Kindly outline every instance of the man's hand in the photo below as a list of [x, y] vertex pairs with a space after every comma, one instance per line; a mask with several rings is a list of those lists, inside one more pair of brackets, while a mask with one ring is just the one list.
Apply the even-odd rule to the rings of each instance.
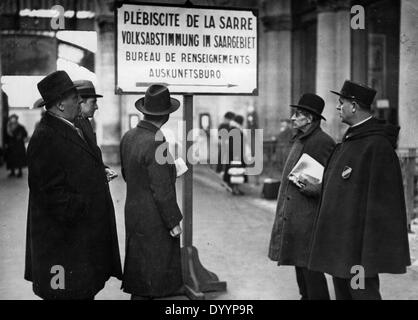
[[170, 229], [170, 235], [173, 237], [177, 237], [175, 238], [179, 237], [182, 232], [182, 230], [180, 226], [181, 225], [179, 225], [175, 226], [171, 231]]
[[105, 172], [107, 177], [108, 182], [109, 182], [118, 176], [118, 175], [115, 171], [108, 168], [105, 168]]
[[310, 197], [318, 197], [320, 196], [321, 188], [321, 184], [315, 184], [310, 181], [302, 176], [299, 179], [298, 187], [299, 187], [300, 192]]

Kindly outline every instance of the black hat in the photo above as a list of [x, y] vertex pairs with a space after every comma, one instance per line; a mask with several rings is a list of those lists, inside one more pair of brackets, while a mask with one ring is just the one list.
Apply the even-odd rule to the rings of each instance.
[[235, 115], [233, 112], [229, 111], [225, 113], [224, 118], [229, 119], [227, 120], [231, 120], [234, 119]]
[[170, 94], [168, 88], [163, 85], [156, 84], [150, 86], [147, 90], [144, 97], [136, 101], [135, 106], [139, 111], [145, 114], [154, 115], [163, 115], [171, 113], [177, 110], [180, 106], [180, 102], [176, 99], [170, 98]]
[[76, 80], [78, 81], [74, 81], [74, 84], [77, 88], [78, 93], [79, 91], [80, 96], [84, 98], [95, 97], [103, 97], [102, 95], [96, 94], [95, 88], [92, 82], [88, 80]]
[[353, 82], [347, 79], [344, 83], [342, 88], [340, 92], [332, 91], [331, 92], [340, 96], [347, 99], [351, 99], [357, 101], [361, 103], [366, 107], [370, 107], [373, 102], [375, 96], [377, 91], [369, 87]]
[[319, 96], [315, 94], [310, 93], [306, 93], [301, 96], [297, 105], [291, 105], [289, 106], [294, 107], [306, 110], [311, 113], [316, 115], [320, 117], [324, 120], [327, 120], [322, 116], [322, 112], [324, 108], [325, 103], [323, 99]]
[[68, 75], [65, 71], [55, 71], [47, 76], [43, 79], [37, 84], [38, 89], [44, 101], [37, 107], [41, 107], [50, 102], [52, 102], [64, 96], [64, 94], [73, 89], [76, 89], [74, 84]]
[[38, 99], [33, 103], [33, 107], [32, 108], [34, 109], [43, 107], [45, 104], [43, 99], [41, 98]]
[[243, 125], [244, 121], [244, 117], [240, 115], [237, 115], [234, 117], [234, 121], [241, 125]]

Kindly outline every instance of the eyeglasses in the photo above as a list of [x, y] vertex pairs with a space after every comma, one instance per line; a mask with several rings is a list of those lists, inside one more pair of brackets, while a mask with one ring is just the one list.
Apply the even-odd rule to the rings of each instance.
[[302, 117], [306, 117], [306, 114], [301, 111], [297, 110], [296, 109], [293, 113], [294, 116], [300, 118], [298, 117], [304, 116]]

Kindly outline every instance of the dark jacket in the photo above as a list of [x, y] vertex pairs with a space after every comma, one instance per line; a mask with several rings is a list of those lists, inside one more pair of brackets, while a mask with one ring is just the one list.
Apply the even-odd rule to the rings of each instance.
[[167, 147], [165, 155], [171, 159], [165, 139], [156, 142], [156, 135], [161, 133], [157, 127], [147, 121], [141, 121], [136, 128], [129, 130], [122, 139], [121, 146], [121, 155], [122, 173], [127, 185], [127, 191], [125, 207], [126, 242], [126, 252], [122, 287], [124, 291], [138, 296], [155, 297], [167, 296], [177, 291], [182, 285], [181, 257], [180, 252], [180, 239], [171, 237], [169, 231], [181, 222], [182, 216], [177, 203], [175, 186], [176, 178], [175, 164], [159, 164], [156, 159], [156, 152]]
[[227, 123], [224, 122], [219, 125], [218, 130], [218, 162], [216, 168], [216, 172], [219, 172], [224, 171], [225, 164], [223, 160], [223, 159], [227, 156], [222, 154], [222, 150], [228, 150], [228, 138], [221, 132], [229, 132], [230, 128], [229, 122]]
[[26, 167], [27, 163], [26, 155], [25, 140], [28, 135], [26, 129], [22, 125], [18, 124], [16, 128], [11, 132], [10, 136], [6, 129], [5, 139], [6, 147], [6, 159], [7, 169], [12, 169]]
[[379, 273], [405, 273], [410, 262], [405, 203], [401, 171], [399, 161], [395, 149], [399, 128], [379, 121], [373, 118], [358, 126], [348, 130], [341, 144], [338, 144], [325, 171], [322, 198], [314, 232], [309, 265], [310, 269], [324, 272], [340, 278], [350, 278], [354, 276], [349, 272], [353, 266], [359, 265], [364, 267], [366, 277], [374, 276]]
[[[84, 139], [90, 148], [91, 151], [95, 154], [97, 159], [99, 159], [102, 166], [104, 174], [106, 175], [105, 169], [109, 167], [103, 163], [102, 153], [100, 148], [97, 144], [96, 134], [93, 129], [93, 127], [89, 119], [81, 116], [76, 118], [74, 123], [76, 127], [80, 128], [82, 130]], [[115, 218], [115, 212], [112, 197], [110, 192], [109, 183], [105, 186], [106, 198], [106, 204], [110, 214], [110, 217], [112, 217], [112, 224], [116, 224]], [[116, 232], [112, 232], [112, 237], [111, 239], [112, 243], [112, 247], [119, 249], [114, 252], [116, 256], [113, 258], [120, 261], [119, 246], [118, 238]]]
[[[90, 146], [97, 151], [100, 155], [101, 157], [101, 153], [100, 149], [97, 144], [97, 139], [91, 123], [89, 119], [81, 116], [80, 116], [75, 119], [75, 120], [74, 124], [83, 131], [83, 133], [84, 137]], [[99, 148], [99, 150], [96, 149]]]
[[306, 267], [308, 262], [310, 243], [316, 211], [319, 203], [320, 187], [318, 186], [317, 193], [302, 193], [293, 183], [288, 180], [288, 176], [295, 165], [304, 152], [308, 154], [324, 166], [333, 150], [335, 143], [331, 137], [322, 131], [318, 121], [305, 133], [295, 136], [294, 141], [283, 171], [279, 193], [275, 220], [272, 231], [269, 252], [269, 258], [274, 261], [277, 261], [279, 265], [293, 265], [301, 267]]
[[[108, 196], [108, 185], [101, 160], [78, 135], [74, 128], [48, 113], [43, 118], [34, 133], [28, 146], [29, 190], [29, 203], [27, 229], [25, 279], [33, 282], [34, 293], [45, 299], [77, 299], [90, 298], [102, 289], [110, 276], [121, 278], [121, 266], [117, 241], [115, 218], [112, 203]], [[65, 289], [52, 289], [51, 280], [54, 275], [50, 270], [55, 266], [63, 266], [65, 273]]]

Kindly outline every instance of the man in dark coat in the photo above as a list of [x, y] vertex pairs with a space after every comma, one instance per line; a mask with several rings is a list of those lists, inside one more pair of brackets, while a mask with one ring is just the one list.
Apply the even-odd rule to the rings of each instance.
[[82, 100], [79, 116], [75, 118], [75, 125], [83, 130], [83, 135], [87, 136], [88, 140], [93, 142], [95, 148], [97, 145], [97, 138], [92, 125], [90, 121], [94, 117], [94, 113], [98, 110], [97, 98], [102, 98], [103, 96], [96, 93], [95, 87], [91, 81], [87, 80], [79, 80], [73, 81]]
[[339, 95], [339, 102], [337, 109], [343, 122], [350, 126], [343, 139], [342, 143], [338, 144], [330, 159], [324, 174], [323, 190], [313, 238], [309, 265], [310, 269], [331, 274], [333, 277], [336, 299], [381, 299], [379, 288], [379, 273], [405, 273], [410, 261], [405, 204], [401, 171], [395, 149], [399, 128], [373, 118], [370, 110], [376, 91], [372, 89], [347, 80], [340, 92], [332, 92]]
[[[218, 161], [216, 169], [216, 172], [219, 173], [225, 170], [225, 164], [223, 160], [225, 158], [222, 152], [227, 152], [228, 148], [228, 137], [227, 132], [228, 134], [231, 129], [230, 123], [235, 117], [235, 113], [229, 111], [225, 113], [223, 121], [219, 126], [218, 129]], [[222, 135], [222, 131], [227, 131], [223, 133]]]
[[136, 108], [144, 114], [144, 120], [139, 122], [138, 126], [128, 131], [123, 137], [121, 143], [121, 157], [122, 173], [127, 185], [127, 191], [125, 207], [126, 247], [123, 281], [122, 286], [125, 292], [132, 293], [132, 300], [141, 300], [173, 295], [181, 288], [183, 283], [182, 278], [180, 244], [179, 236], [181, 232], [180, 223], [182, 216], [177, 203], [175, 186], [176, 178], [176, 169], [160, 127], [168, 121], [170, 113], [178, 109], [180, 104], [178, 100], [171, 98], [168, 89], [161, 85], [152, 85], [148, 89], [144, 98], [139, 99], [135, 104]]
[[26, 130], [18, 121], [18, 116], [14, 114], [9, 117], [9, 120], [7, 126], [5, 138], [6, 152], [6, 161], [7, 169], [11, 170], [9, 177], [15, 177], [15, 170], [17, 170], [17, 177], [22, 177], [22, 168], [26, 167], [27, 163], [26, 154], [25, 142], [28, 135]]
[[230, 173], [230, 169], [239, 170], [243, 171], [243, 174], [236, 175], [235, 177], [241, 180], [242, 183], [248, 183], [248, 177], [245, 173], [246, 164], [245, 160], [245, 151], [246, 145], [245, 145], [243, 129], [244, 119], [242, 115], [237, 115], [229, 122], [229, 138], [227, 142], [228, 148], [228, 163], [225, 164], [224, 167], [223, 181], [225, 181], [227, 185], [231, 187], [232, 193], [234, 195], [244, 195], [243, 191], [239, 187], [240, 183], [236, 183], [230, 180], [234, 180]]
[[[93, 129], [90, 119], [92, 119], [96, 110], [98, 110], [97, 99], [103, 97], [102, 95], [96, 93], [95, 87], [91, 81], [87, 80], [79, 80], [74, 82], [74, 84], [77, 88], [79, 94], [83, 100], [81, 104], [81, 110], [79, 116], [75, 120], [75, 126], [81, 129], [86, 141], [93, 151], [102, 159], [102, 154], [100, 149], [97, 144], [96, 134]], [[107, 166], [103, 165], [109, 182], [117, 176], [116, 172], [112, 170]], [[109, 195], [110, 197], [110, 190]]]
[[29, 203], [27, 229], [25, 279], [33, 282], [33, 292], [44, 299], [92, 299], [104, 286], [111, 275], [121, 279], [121, 267], [117, 242], [115, 218], [113, 208], [107, 197], [108, 184], [101, 159], [90, 149], [81, 131], [75, 127], [73, 123], [80, 110], [81, 99], [71, 80], [64, 71], [57, 71], [47, 76], [37, 86], [43, 98], [47, 111], [34, 133], [28, 146], [29, 190]]
[[312, 299], [329, 299], [328, 287], [323, 273], [311, 271], [307, 269], [309, 254], [310, 241], [313, 228], [314, 220], [320, 194], [320, 183], [308, 186], [303, 178], [296, 184], [289, 180], [289, 175], [302, 155], [307, 154], [321, 164], [325, 166], [335, 144], [332, 138], [321, 130], [320, 124], [321, 118], [324, 119], [321, 114], [324, 108], [324, 102], [322, 98], [314, 94], [307, 93], [302, 96], [297, 105], [292, 105], [293, 109], [292, 123], [297, 132], [293, 139], [293, 143], [283, 171], [281, 184], [279, 191], [276, 215], [271, 237], [269, 252], [269, 258], [281, 265], [295, 265], [297, 281], [302, 300]]

